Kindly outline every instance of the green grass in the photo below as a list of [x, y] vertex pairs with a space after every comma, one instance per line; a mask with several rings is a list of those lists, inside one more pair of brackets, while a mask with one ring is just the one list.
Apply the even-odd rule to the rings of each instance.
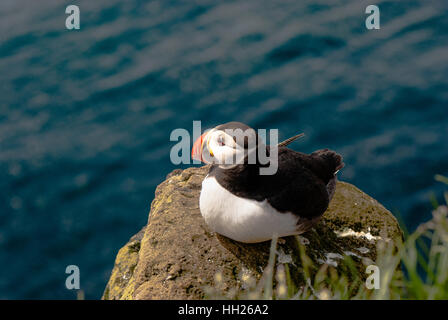
[[[272, 239], [269, 261], [261, 279], [257, 281], [248, 276], [241, 277], [245, 290], [238, 291], [234, 289], [227, 292], [219, 291], [219, 286], [208, 290], [210, 298], [219, 299], [227, 298], [234, 299], [416, 299], [420, 300], [433, 299], [448, 299], [448, 191], [445, 195], [445, 204], [439, 204], [433, 199], [434, 209], [430, 220], [422, 224], [411, 234], [405, 233], [405, 241], [397, 248], [395, 244], [379, 242], [377, 248], [377, 258], [374, 264], [379, 267], [380, 289], [368, 289], [366, 285], [366, 278], [368, 274], [360, 272], [351, 258], [346, 256], [342, 262], [342, 267], [337, 269], [324, 264], [318, 268], [314, 265], [301, 245], [300, 256], [305, 284], [297, 289], [291, 280], [287, 264], [276, 264], [276, 255], [277, 239]], [[448, 178], [438, 175], [434, 179], [448, 185]]]

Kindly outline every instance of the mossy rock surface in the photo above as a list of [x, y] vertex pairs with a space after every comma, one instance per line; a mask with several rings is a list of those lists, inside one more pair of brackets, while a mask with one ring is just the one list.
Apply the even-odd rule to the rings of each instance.
[[[268, 262], [270, 243], [247, 244], [239, 243], [214, 233], [207, 227], [199, 211], [199, 196], [202, 182], [208, 171], [208, 167], [189, 168], [185, 170], [175, 170], [157, 187], [148, 220], [148, 224], [123, 247], [118, 253], [112, 273], [102, 299], [202, 299], [206, 297], [205, 288], [215, 286], [216, 275], [220, 274], [220, 287], [224, 292], [233, 289], [241, 289], [241, 275], [245, 274], [260, 279]], [[277, 262], [286, 265], [295, 284], [299, 287], [303, 278], [298, 251], [303, 247], [314, 265], [319, 266], [325, 264], [338, 268], [339, 261], [346, 255], [350, 255], [359, 270], [365, 270], [365, 266], [376, 259], [376, 244], [380, 239], [397, 242], [402, 241], [402, 233], [394, 216], [378, 202], [352, 185], [344, 182], [338, 182], [335, 195], [319, 224], [302, 236], [281, 238], [277, 249], [278, 257]]]

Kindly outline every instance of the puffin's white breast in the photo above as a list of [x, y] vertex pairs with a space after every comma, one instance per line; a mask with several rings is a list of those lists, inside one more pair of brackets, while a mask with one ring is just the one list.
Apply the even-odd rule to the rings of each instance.
[[280, 237], [298, 234], [297, 227], [298, 217], [290, 213], [279, 213], [265, 200], [261, 202], [236, 196], [221, 186], [214, 177], [207, 176], [202, 183], [202, 188], [200, 196], [200, 211], [208, 226], [214, 231], [237, 241], [251, 243], [264, 241], [272, 239], [274, 234]]

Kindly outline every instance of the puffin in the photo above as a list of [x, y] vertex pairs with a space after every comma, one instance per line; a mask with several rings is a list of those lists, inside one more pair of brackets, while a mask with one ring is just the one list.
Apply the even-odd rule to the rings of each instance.
[[[294, 151], [286, 146], [304, 135], [300, 134], [290, 138], [273, 147], [265, 144], [254, 129], [241, 122], [228, 122], [205, 132], [194, 142], [191, 154], [192, 158], [210, 165], [209, 171], [203, 181], [199, 199], [199, 209], [207, 225], [215, 232], [236, 241], [246, 243], [255, 243], [267, 241], [277, 237], [283, 237], [302, 234], [312, 228], [320, 219], [327, 208], [335, 192], [338, 171], [344, 167], [342, 156], [329, 149], [318, 150], [310, 154]], [[269, 165], [261, 161], [260, 152], [264, 152], [268, 156], [277, 151], [277, 157], [270, 157], [276, 161], [277, 169], [274, 174], [261, 174], [260, 169]]]

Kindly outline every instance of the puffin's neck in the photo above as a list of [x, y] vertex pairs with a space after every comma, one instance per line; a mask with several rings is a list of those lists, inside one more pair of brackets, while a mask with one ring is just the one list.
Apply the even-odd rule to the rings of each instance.
[[258, 166], [254, 164], [241, 164], [234, 167], [227, 169], [220, 168], [218, 165], [212, 165], [209, 172], [209, 177], [215, 178], [220, 185], [232, 193], [239, 196], [246, 196], [246, 198], [248, 194], [253, 194], [256, 190], [257, 183], [258, 179]]

